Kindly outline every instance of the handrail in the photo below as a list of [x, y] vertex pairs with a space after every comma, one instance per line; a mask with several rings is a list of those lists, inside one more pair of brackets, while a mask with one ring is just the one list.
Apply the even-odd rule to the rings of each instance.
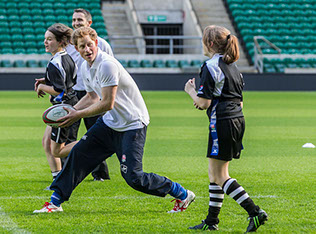
[[169, 49], [169, 54], [173, 54], [175, 48], [180, 49], [191, 49], [195, 50], [195, 52], [190, 54], [200, 54], [202, 50], [202, 46], [200, 42], [199, 45], [189, 45], [191, 44], [183, 45], [175, 45], [174, 39], [175, 40], [196, 40], [201, 41], [201, 37], [197, 36], [179, 36], [181, 35], [173, 36], [127, 36], [121, 35], [119, 36], [108, 36], [104, 37], [104, 39], [109, 40], [113, 49], [118, 48], [139, 48], [140, 45], [134, 46], [136, 45], [126, 44], [116, 44], [115, 41], [130, 39], [135, 40], [140, 39], [144, 41], [147, 39], [151, 39], [156, 40], [162, 39], [169, 40], [169, 44], [167, 45], [148, 45], [144, 44], [143, 47], [144, 51], [148, 48], [160, 49], [161, 48]]
[[257, 70], [258, 68], [259, 73], [263, 73], [264, 62], [263, 61], [264, 55], [262, 51], [261, 46], [258, 41], [258, 40], [262, 40], [271, 48], [277, 51], [278, 54], [281, 54], [281, 49], [267, 39], [263, 36], [254, 36], [254, 65]]

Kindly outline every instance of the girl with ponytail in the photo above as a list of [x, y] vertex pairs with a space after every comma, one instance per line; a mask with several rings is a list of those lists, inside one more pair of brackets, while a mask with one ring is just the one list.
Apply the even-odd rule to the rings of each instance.
[[267, 213], [256, 205], [246, 192], [244, 188], [235, 181], [237, 180], [230, 177], [228, 167], [231, 160], [240, 158], [242, 148], [242, 143], [245, 127], [245, 122], [242, 110], [243, 97], [242, 92], [244, 85], [243, 78], [235, 63], [239, 57], [238, 39], [225, 28], [220, 26], [212, 25], [205, 28], [202, 39], [204, 54], [210, 58], [201, 66], [200, 81], [200, 85], [196, 93], [195, 78], [188, 80], [185, 86], [185, 91], [193, 99], [195, 107], [200, 110], [205, 110], [210, 121], [209, 130], [209, 138], [207, 156], [209, 159], [209, 167], [208, 171], [210, 183], [209, 186], [209, 196], [210, 198], [207, 218], [202, 223], [189, 228], [199, 230], [218, 230], [218, 225], [219, 221], [218, 217], [224, 198], [225, 193], [231, 197], [248, 213], [250, 221], [246, 232], [252, 232], [257, 230], [268, 218]]

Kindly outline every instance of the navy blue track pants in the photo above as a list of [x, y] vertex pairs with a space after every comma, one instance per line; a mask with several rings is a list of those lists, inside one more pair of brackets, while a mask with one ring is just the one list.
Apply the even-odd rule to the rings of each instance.
[[63, 169], [51, 185], [51, 189], [57, 192], [62, 198], [65, 201], [69, 200], [72, 192], [81, 181], [92, 172], [94, 168], [107, 158], [115, 153], [120, 161], [121, 173], [127, 184], [136, 190], [149, 194], [163, 197], [166, 196], [171, 189], [172, 181], [165, 177], [152, 173], [147, 173], [143, 172], [142, 164], [143, 150], [146, 138], [147, 127], [145, 126], [141, 129], [131, 130], [123, 132], [118, 132], [105, 125], [101, 117], [99, 118], [94, 126], [89, 129], [89, 130], [73, 148], [68, 157]]

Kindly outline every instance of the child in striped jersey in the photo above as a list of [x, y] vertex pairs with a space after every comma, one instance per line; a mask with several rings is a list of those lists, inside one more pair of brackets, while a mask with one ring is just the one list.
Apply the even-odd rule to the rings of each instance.
[[203, 44], [204, 54], [210, 58], [202, 66], [200, 76], [201, 80], [198, 92], [195, 91], [195, 78], [189, 80], [185, 86], [185, 90], [193, 100], [196, 108], [202, 110], [206, 110], [210, 121], [209, 132], [209, 141], [207, 157], [209, 158], [209, 177], [210, 181], [209, 190], [209, 195], [210, 199], [209, 204], [208, 214], [205, 220], [200, 224], [189, 228], [199, 230], [218, 230], [218, 226], [219, 221], [218, 217], [224, 198], [224, 192], [231, 197], [243, 208], [247, 211], [250, 221], [246, 232], [252, 232], [257, 230], [267, 219], [267, 213], [258, 207], [249, 196], [241, 185], [237, 183], [236, 179], [230, 178], [228, 169], [229, 163], [233, 158], [238, 159], [240, 156], [242, 148], [242, 142], [245, 126], [245, 122], [242, 110], [243, 97], [242, 92], [244, 84], [243, 78], [234, 62], [239, 59], [238, 39], [225, 28], [218, 26], [212, 25], [205, 28], [203, 35]]

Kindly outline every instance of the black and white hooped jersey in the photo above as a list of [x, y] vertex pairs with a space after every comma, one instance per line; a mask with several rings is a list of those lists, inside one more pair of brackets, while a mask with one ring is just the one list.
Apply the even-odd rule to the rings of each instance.
[[[202, 65], [201, 69], [200, 78], [201, 78], [198, 92], [197, 96], [207, 99], [218, 100], [216, 111], [217, 119], [225, 119], [239, 117], [243, 117], [242, 109], [240, 103], [242, 100], [242, 92], [244, 85], [244, 81], [242, 75], [238, 69], [235, 63], [230, 64], [226, 64], [222, 59], [222, 55], [215, 54], [212, 58], [208, 60]], [[212, 108], [214, 104], [213, 100], [211, 106], [208, 108], [207, 113], [210, 118]]]
[[[45, 76], [45, 84], [53, 87], [55, 91], [60, 93], [64, 91], [67, 95], [67, 92], [76, 84], [77, 74], [77, 66], [73, 60], [67, 53], [66, 51], [62, 51], [55, 54], [50, 61], [47, 66]], [[52, 97], [52, 99], [50, 100], [52, 100], [56, 97]]]

